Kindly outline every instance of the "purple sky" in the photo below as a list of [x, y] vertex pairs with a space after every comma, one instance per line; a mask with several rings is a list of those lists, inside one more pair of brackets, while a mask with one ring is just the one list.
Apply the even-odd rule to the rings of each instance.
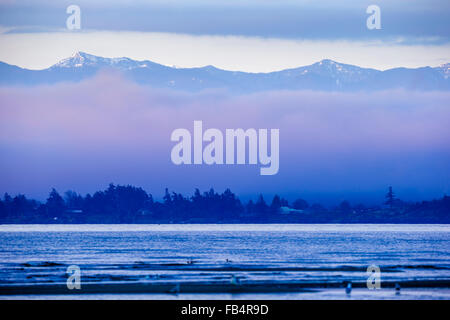
[[[363, 201], [380, 203], [389, 184], [402, 199], [428, 199], [450, 193], [450, 111], [448, 104], [450, 93], [436, 92], [323, 93], [317, 92], [271, 92], [241, 96], [234, 96], [222, 91], [212, 91], [194, 94], [153, 89], [128, 82], [117, 75], [101, 74], [94, 78], [77, 84], [62, 84], [29, 88], [0, 88], [0, 192], [21, 193], [44, 200], [52, 186], [63, 192], [69, 189], [85, 193], [105, 188], [109, 182], [141, 186], [159, 198], [165, 187], [190, 195], [196, 187], [205, 190], [212, 186], [219, 191], [229, 187], [243, 198], [261, 193], [269, 196], [276, 192], [291, 199], [300, 196], [312, 201], [321, 201], [332, 204], [347, 198], [353, 202]], [[274, 176], [259, 176], [259, 165], [247, 166], [174, 166], [170, 160], [170, 151], [174, 144], [170, 139], [171, 132], [178, 127], [192, 130], [194, 120], [202, 120], [204, 128], [280, 128], [280, 172]]]

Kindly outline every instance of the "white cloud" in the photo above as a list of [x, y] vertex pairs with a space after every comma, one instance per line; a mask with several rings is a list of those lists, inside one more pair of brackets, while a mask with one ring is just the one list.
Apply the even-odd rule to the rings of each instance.
[[85, 31], [79, 32], [4, 33], [0, 35], [0, 60], [12, 64], [27, 68], [36, 69], [46, 68], [60, 60], [71, 55], [76, 51], [83, 51], [96, 55], [108, 57], [119, 57], [124, 56], [140, 60], [149, 60], [167, 65], [176, 65], [180, 67], [191, 67], [213, 65], [222, 69], [255, 72], [266, 72], [307, 65], [325, 58], [332, 59], [341, 62], [379, 69], [384, 69], [402, 66], [406, 67], [435, 66], [450, 61], [450, 44], [434, 45], [409, 45], [402, 42], [360, 41], [337, 40], [333, 41], [319, 40], [303, 40], [234, 36], [202, 36], [168, 33], [136, 32]]

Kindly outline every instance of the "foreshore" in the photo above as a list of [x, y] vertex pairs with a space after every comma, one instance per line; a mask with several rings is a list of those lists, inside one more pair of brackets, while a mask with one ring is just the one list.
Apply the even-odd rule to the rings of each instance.
[[[69, 290], [65, 283], [40, 284], [0, 285], [0, 295], [16, 295], [81, 294], [105, 294], [146, 293], [164, 293], [168, 294], [189, 293], [275, 293], [298, 292], [309, 292], [326, 288], [345, 288], [344, 282], [335, 282], [319, 283], [309, 282], [287, 283], [256, 283], [258, 282], [240, 284], [226, 283], [159, 283], [138, 282], [126, 283], [111, 283], [83, 283], [80, 290]], [[401, 288], [450, 288], [450, 280], [432, 280], [420, 281], [412, 280], [399, 283]], [[356, 282], [351, 284], [355, 288], [367, 288], [366, 282]], [[382, 288], [394, 288], [397, 282], [383, 282]]]

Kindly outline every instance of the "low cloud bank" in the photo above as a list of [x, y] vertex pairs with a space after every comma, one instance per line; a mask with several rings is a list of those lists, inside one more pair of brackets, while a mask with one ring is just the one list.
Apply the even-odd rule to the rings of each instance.
[[[29, 88], [0, 88], [0, 192], [23, 193], [43, 199], [51, 186], [61, 190], [72, 189], [84, 193], [99, 189], [111, 182], [138, 185], [159, 196], [165, 186], [184, 193], [191, 193], [194, 187], [205, 189], [212, 186], [220, 190], [228, 187], [243, 196], [261, 193], [269, 195], [276, 192], [290, 198], [301, 196], [316, 201], [337, 201], [346, 197], [353, 201], [381, 201], [385, 187], [392, 185], [404, 199], [437, 197], [450, 190], [450, 94], [443, 92], [415, 92], [397, 91], [370, 93], [328, 93], [303, 91], [287, 92], [279, 91], [237, 96], [223, 91], [209, 91], [195, 94], [156, 89], [137, 85], [112, 74], [101, 74], [95, 78], [76, 84], [62, 84]], [[174, 144], [169, 137], [175, 128], [186, 128], [193, 131], [193, 120], [202, 120], [205, 128], [244, 128], [280, 128], [280, 172], [274, 176], [259, 177], [259, 166], [175, 166], [170, 160], [170, 151]]]

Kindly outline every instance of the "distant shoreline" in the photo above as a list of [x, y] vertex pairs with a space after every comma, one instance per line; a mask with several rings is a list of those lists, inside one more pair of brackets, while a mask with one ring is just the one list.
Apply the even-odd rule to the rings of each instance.
[[350, 224], [393, 224], [450, 224], [450, 196], [445, 195], [441, 198], [429, 201], [405, 202], [395, 196], [392, 187], [389, 187], [383, 204], [377, 205], [352, 204], [344, 199], [339, 205], [328, 208], [318, 203], [309, 204], [306, 200], [299, 198], [291, 202], [277, 195], [267, 202], [260, 193], [256, 201], [251, 200], [244, 202], [228, 188], [220, 194], [212, 188], [208, 191], [202, 193], [197, 188], [192, 196], [185, 196], [181, 193], [171, 192], [166, 188], [162, 201], [156, 201], [151, 194], [139, 187], [128, 185], [118, 185], [110, 184], [107, 189], [83, 196], [73, 191], [67, 191], [62, 197], [57, 190], [52, 189], [46, 202], [42, 203], [19, 194], [13, 197], [6, 193], [0, 201], [0, 224], [153, 224], [294, 224], [327, 224], [331, 223]]
[[0, 226], [23, 225], [93, 225], [118, 225], [122, 226], [129, 225], [450, 225], [450, 222], [436, 223], [406, 222], [279, 222], [273, 221], [275, 222], [177, 222], [145, 223], [102, 223], [98, 222], [86, 223], [67, 223], [63, 222], [59, 223], [58, 222], [54, 223], [43, 222], [43, 223], [32, 222], [28, 223], [27, 222], [15, 223], [0, 223]]
[[385, 223], [377, 224], [373, 223], [367, 224], [351, 223], [347, 224], [337, 223], [317, 223], [319, 224], [308, 223], [304, 224], [300, 223], [236, 223], [184, 223], [150, 224], [98, 224], [0, 224], [0, 234], [3, 232], [100, 232], [104, 231], [119, 232], [125, 231], [136, 232], [159, 232], [164, 231], [183, 232], [208, 231], [212, 232], [217, 231], [250, 232], [255, 231], [262, 232], [320, 232], [324, 231], [337, 232], [344, 232], [348, 231], [357, 232], [394, 232], [398, 231], [439, 232], [450, 232], [450, 224], [399, 224]]

